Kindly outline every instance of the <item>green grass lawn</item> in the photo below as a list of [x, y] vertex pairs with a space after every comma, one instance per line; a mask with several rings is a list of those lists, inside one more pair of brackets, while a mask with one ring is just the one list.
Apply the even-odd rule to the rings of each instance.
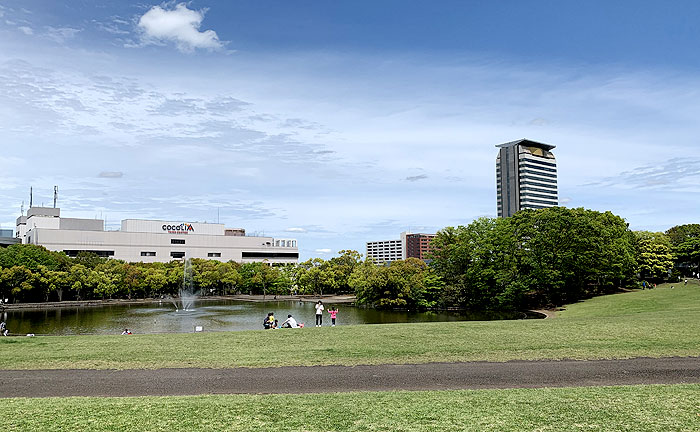
[[309, 431], [607, 431], [700, 431], [700, 385], [649, 386], [420, 392], [345, 393], [301, 395], [243, 395], [176, 397], [3, 399], [0, 429], [6, 431], [186, 431]]
[[687, 286], [664, 284], [653, 290], [632, 292], [596, 298], [569, 306], [554, 319], [540, 320], [343, 326], [290, 330], [118, 336], [0, 337], [0, 367], [7, 369], [119, 368], [206, 367], [212, 368], [299, 365], [418, 363], [438, 361], [504, 361], [516, 359], [585, 359], [684, 356], [700, 356], [700, 285], [695, 281]]

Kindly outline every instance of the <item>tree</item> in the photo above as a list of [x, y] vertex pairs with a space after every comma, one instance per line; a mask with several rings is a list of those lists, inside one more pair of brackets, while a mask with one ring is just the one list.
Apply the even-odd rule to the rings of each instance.
[[671, 252], [671, 242], [668, 236], [660, 232], [636, 231], [635, 233], [637, 240], [637, 244], [638, 262], [640, 278], [652, 282], [660, 282], [668, 278], [670, 272], [673, 267], [673, 256]]
[[33, 288], [34, 275], [29, 269], [23, 266], [12, 266], [12, 267], [1, 269], [0, 278], [0, 293], [3, 300], [8, 299], [13, 302], [24, 293], [31, 291]]
[[632, 285], [636, 267], [634, 237], [623, 219], [608, 212], [603, 213], [582, 209], [568, 209], [556, 207], [540, 210], [523, 210], [508, 218], [491, 219], [479, 218], [467, 226], [449, 227], [438, 232], [434, 240], [431, 266], [445, 283], [441, 296], [443, 304], [457, 304], [468, 309], [512, 309], [568, 303], [587, 296], [611, 291], [621, 286]]
[[145, 271], [144, 285], [150, 289], [150, 296], [153, 297], [160, 295], [167, 284], [167, 276], [166, 269], [161, 266], [149, 266]]
[[67, 278], [68, 284], [70, 289], [75, 292], [75, 299], [79, 301], [82, 299], [81, 295], [81, 291], [88, 286], [88, 279], [90, 272], [83, 264], [73, 264], [68, 273]]
[[325, 271], [324, 277], [331, 282], [326, 285], [326, 292], [347, 292], [351, 290], [348, 284], [349, 277], [357, 266], [362, 262], [362, 255], [358, 252], [354, 250], [341, 250], [338, 257], [334, 257], [326, 262], [326, 266], [321, 265]]
[[671, 227], [666, 233], [671, 243], [672, 253], [676, 268], [683, 274], [700, 273], [700, 224], [688, 224]]
[[52, 252], [41, 246], [29, 244], [15, 244], [4, 248], [0, 248], [0, 267], [7, 268], [15, 266], [23, 266], [32, 271], [36, 271], [40, 265], [52, 270], [67, 270], [72, 261], [63, 252]]
[[299, 263], [298, 284], [302, 292], [314, 294], [323, 294], [324, 288], [329, 282], [326, 277], [329, 276], [325, 270], [327, 267], [324, 260], [320, 258], [312, 258], [300, 264]]
[[264, 297], [266, 296], [269, 288], [276, 289], [276, 286], [272, 284], [279, 278], [280, 274], [278, 269], [269, 265], [267, 262], [254, 262], [252, 263], [246, 263], [241, 266], [241, 275], [243, 279], [243, 285], [252, 293], [262, 293]]
[[140, 291], [143, 289], [144, 273], [141, 267], [135, 264], [126, 263], [122, 266], [123, 278], [123, 283], [125, 287], [128, 299], [132, 299], [132, 295], [136, 295]]
[[440, 281], [434, 275], [428, 276], [431, 272], [423, 261], [415, 258], [409, 258], [405, 260], [392, 261], [388, 266], [376, 266], [369, 260], [357, 266], [349, 278], [349, 283], [356, 293], [357, 303], [371, 306], [382, 309], [400, 308], [409, 309], [424, 309], [435, 305], [435, 295], [440, 285]]

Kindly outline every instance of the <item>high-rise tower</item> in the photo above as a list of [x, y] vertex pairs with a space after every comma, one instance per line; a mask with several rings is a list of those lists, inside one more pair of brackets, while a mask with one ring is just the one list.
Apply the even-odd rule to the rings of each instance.
[[556, 159], [551, 151], [555, 146], [524, 139], [497, 145], [499, 152], [496, 163], [498, 217], [509, 217], [521, 209], [537, 209], [558, 206]]

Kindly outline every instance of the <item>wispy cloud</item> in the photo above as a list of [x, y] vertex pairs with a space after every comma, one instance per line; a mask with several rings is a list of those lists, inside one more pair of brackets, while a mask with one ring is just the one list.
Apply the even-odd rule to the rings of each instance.
[[83, 30], [74, 28], [68, 27], [55, 27], [48, 26], [46, 29], [46, 37], [47, 37], [55, 42], [62, 44], [68, 40], [73, 38]]
[[108, 178], [112, 179], [117, 178], [122, 178], [124, 174], [120, 171], [103, 171], [98, 174], [99, 179], [100, 178]]
[[213, 30], [199, 31], [207, 9], [193, 10], [188, 8], [186, 3], [180, 3], [171, 8], [166, 4], [159, 6], [154, 6], [141, 17], [138, 22], [138, 27], [142, 32], [142, 44], [162, 44], [166, 42], [173, 42], [180, 51], [191, 52], [196, 49], [219, 50], [224, 48], [225, 42], [219, 40], [217, 33]]
[[659, 189], [680, 191], [690, 189], [696, 190], [700, 189], [700, 158], [685, 157], [683, 158], [674, 158], [666, 161], [639, 167], [629, 171], [625, 171], [615, 176], [606, 177], [597, 182], [590, 183], [585, 186], [623, 187], [645, 189]]
[[331, 253], [332, 251], [331, 249], [327, 248], [321, 248], [319, 249], [315, 249], [315, 251], [317, 254], [326, 255]]
[[33, 35], [34, 33], [33, 29], [31, 27], [25, 26], [20, 26], [16, 28], [27, 35]]
[[414, 182], [427, 179], [429, 175], [425, 174], [419, 174], [421, 175], [410, 176], [406, 177], [405, 180], [410, 182]]
[[133, 23], [125, 19], [118, 16], [112, 16], [109, 20], [105, 21], [100, 21], [94, 20], [92, 21], [97, 28], [113, 35], [120, 36], [125, 36], [131, 34], [133, 27]]

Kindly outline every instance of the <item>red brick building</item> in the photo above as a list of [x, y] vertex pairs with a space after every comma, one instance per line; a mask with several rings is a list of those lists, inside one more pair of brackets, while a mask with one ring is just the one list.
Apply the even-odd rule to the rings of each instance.
[[404, 246], [405, 244], [405, 258], [417, 258], [423, 260], [429, 260], [428, 253], [431, 252], [431, 243], [435, 236], [435, 234], [418, 233], [401, 233], [403, 238], [405, 234]]

